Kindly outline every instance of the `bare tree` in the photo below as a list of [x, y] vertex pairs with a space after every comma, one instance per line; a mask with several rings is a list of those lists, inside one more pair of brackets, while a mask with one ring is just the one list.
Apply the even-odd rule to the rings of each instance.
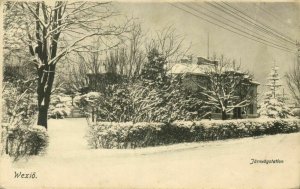
[[[142, 31], [142, 26], [138, 23], [134, 23], [127, 34], [126, 39], [123, 44], [119, 45], [116, 49], [110, 50], [107, 55], [106, 67], [111, 71], [115, 70], [114, 72], [122, 75], [126, 75], [129, 79], [133, 80], [139, 76], [145, 64], [147, 55], [155, 48], [162, 56], [166, 57], [166, 60], [171, 62], [176, 61], [184, 56], [188, 51], [189, 47], [184, 48], [184, 36], [177, 34], [175, 28], [171, 26], [165, 27], [162, 30], [155, 32], [154, 37]], [[148, 39], [147, 40], [146, 35], [148, 35]]]
[[128, 25], [118, 26], [112, 25], [109, 19], [117, 14], [111, 10], [111, 3], [107, 2], [68, 2], [56, 1], [51, 5], [41, 2], [20, 2], [8, 3], [5, 14], [14, 24], [10, 24], [11, 28], [20, 29], [18, 26], [22, 26], [25, 31], [24, 41], [28, 47], [30, 53], [33, 58], [32, 63], [36, 66], [38, 78], [38, 85], [37, 89], [38, 99], [38, 107], [39, 111], [37, 124], [47, 128], [47, 116], [52, 88], [57, 64], [61, 58], [73, 51], [84, 51], [87, 45], [83, 45], [83, 42], [94, 36], [98, 36], [106, 46], [111, 46], [108, 41], [117, 43], [117, 37], [121, 35], [126, 29]]
[[286, 79], [287, 85], [291, 93], [293, 98], [297, 104], [298, 105], [300, 105], [300, 61], [298, 56], [297, 63], [295, 63], [292, 69], [287, 73], [286, 74]]
[[111, 50], [107, 53], [106, 66], [111, 72], [115, 72], [122, 75], [125, 75], [130, 79], [138, 78], [137, 77], [140, 73], [146, 57], [143, 47], [144, 39], [144, 34], [142, 30], [141, 25], [138, 23], [134, 23], [127, 34], [124, 43], [116, 48], [116, 49]]
[[157, 49], [164, 56], [165, 56], [167, 61], [177, 61], [187, 54], [190, 48], [190, 46], [189, 46], [185, 48], [183, 44], [185, 39], [184, 36], [180, 35], [176, 33], [176, 29], [172, 26], [169, 26], [165, 27], [161, 30], [156, 32], [154, 36], [150, 39], [146, 47], [147, 51], [148, 52], [152, 50], [153, 49]]
[[142, 47], [143, 42], [144, 38], [144, 34], [142, 31], [141, 25], [139, 24], [134, 24], [132, 28], [130, 34], [129, 32], [130, 37], [129, 38], [130, 42], [129, 47], [129, 64], [127, 70], [127, 75], [132, 78], [135, 78], [140, 74], [141, 70], [142, 67], [145, 60], [145, 52], [143, 52]]
[[249, 105], [251, 100], [249, 95], [251, 84], [251, 78], [248, 78], [248, 74], [240, 71], [239, 67], [232, 66], [236, 64], [229, 60], [224, 58], [224, 56], [220, 56], [218, 62], [214, 65], [207, 65], [204, 69], [204, 75], [201, 82], [196, 82], [200, 89], [200, 93], [206, 100], [206, 104], [220, 111], [221, 111], [223, 120], [227, 119], [227, 113], [231, 112], [234, 108], [239, 107], [244, 107]]

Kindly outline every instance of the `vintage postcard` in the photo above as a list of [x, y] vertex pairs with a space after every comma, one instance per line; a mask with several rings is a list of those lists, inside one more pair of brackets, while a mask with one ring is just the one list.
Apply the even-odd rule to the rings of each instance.
[[300, 3], [296, 1], [149, 1], [97, 1], [20, 1], [1, 1], [1, 41], [0, 56], [2, 75], [1, 106], [0, 189], [49, 189], [82, 188], [86, 189], [107, 188], [135, 189], [158, 188], [208, 189], [212, 188], [229, 189], [295, 189], [300, 187]]

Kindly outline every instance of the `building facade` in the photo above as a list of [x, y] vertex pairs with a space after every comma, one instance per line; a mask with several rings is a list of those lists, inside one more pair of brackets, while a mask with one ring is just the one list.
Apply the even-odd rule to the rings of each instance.
[[[191, 92], [199, 93], [199, 91], [202, 87], [205, 88], [209, 88], [210, 82], [209, 84], [207, 70], [212, 70], [213, 67], [218, 65], [218, 61], [213, 61], [200, 57], [199, 57], [193, 62], [190, 58], [190, 61], [185, 60], [179, 63], [169, 63], [169, 69], [168, 73], [174, 76], [182, 75], [181, 79], [182, 87]], [[240, 106], [236, 106], [227, 114], [229, 119], [254, 118], [258, 117], [257, 108], [257, 90], [259, 83], [255, 81], [247, 74], [238, 71], [233, 69], [234, 70], [227, 70], [227, 72], [234, 72], [234, 74], [239, 75], [244, 78], [244, 82], [236, 87], [235, 91], [235, 95], [238, 100], [242, 101], [247, 94], [247, 99], [249, 99], [249, 103], [245, 106], [246, 105]], [[222, 117], [220, 110], [216, 109], [215, 108], [209, 118], [216, 119], [221, 119]]]

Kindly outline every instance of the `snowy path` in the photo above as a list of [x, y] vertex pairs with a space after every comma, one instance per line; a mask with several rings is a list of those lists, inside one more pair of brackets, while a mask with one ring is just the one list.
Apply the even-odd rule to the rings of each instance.
[[[290, 188], [298, 188], [300, 179], [300, 133], [283, 135], [267, 136], [255, 139], [250, 138], [204, 143], [197, 143], [181, 144], [132, 150], [92, 150], [88, 148], [84, 139], [86, 124], [85, 119], [67, 119], [63, 120], [50, 120], [49, 125], [50, 144], [46, 155], [32, 158], [27, 162], [19, 162], [10, 166], [1, 164], [1, 172], [3, 173], [2, 166], [5, 170], [6, 179], [1, 178], [2, 186], [9, 188], [57, 188], [58, 186], [68, 188], [80, 187], [89, 188], [93, 187], [100, 188], [153, 188], [153, 186], [161, 188], [248, 188]], [[259, 159], [280, 159], [285, 161], [281, 164], [250, 164], [252, 158]], [[25, 173], [36, 172], [37, 179], [14, 179], [14, 171], [21, 171]]]
[[85, 135], [87, 127], [87, 123], [85, 119], [67, 119], [55, 120], [51, 119], [53, 120], [49, 120], [49, 128], [48, 130], [50, 138], [50, 142], [48, 150], [48, 155], [57, 155], [57, 153], [75, 152], [79, 150], [84, 150], [88, 149], [87, 143], [86, 142]]

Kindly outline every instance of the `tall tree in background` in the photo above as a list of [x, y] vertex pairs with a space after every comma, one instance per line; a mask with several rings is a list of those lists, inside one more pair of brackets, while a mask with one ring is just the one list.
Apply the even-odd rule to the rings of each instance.
[[66, 79], [66, 85], [63, 87], [67, 90], [70, 90], [70, 88], [73, 92], [86, 93], [90, 91], [90, 84], [89, 74], [95, 76], [101, 73], [102, 73], [106, 72], [105, 65], [105, 63], [103, 59], [103, 50], [98, 50], [102, 48], [103, 49], [103, 44], [102, 46], [101, 41], [98, 39], [91, 39], [93, 40], [89, 43], [93, 45], [92, 46], [88, 47], [83, 51], [77, 51], [75, 54], [74, 52], [72, 57], [67, 57], [66, 60], [70, 66], [68, 66], [67, 70], [68, 76]]
[[142, 31], [141, 25], [138, 23], [134, 23], [130, 29], [130, 30], [127, 35], [127, 40], [121, 45], [117, 48], [109, 51], [107, 55], [106, 62], [106, 66], [109, 70], [117, 73], [121, 75], [125, 75], [129, 80], [133, 80], [137, 78], [139, 75], [144, 64], [145, 59], [146, 55], [142, 46], [144, 43], [144, 34]]
[[5, 34], [12, 32], [21, 31], [22, 35], [16, 38], [16, 41], [21, 41], [27, 46], [32, 57], [31, 63], [35, 65], [37, 71], [38, 81], [37, 91], [38, 99], [38, 120], [37, 124], [47, 128], [47, 117], [50, 100], [51, 92], [53, 85], [57, 63], [64, 57], [73, 51], [83, 50], [89, 45], [84, 45], [82, 42], [94, 36], [98, 36], [102, 40], [104, 44], [108, 46], [113, 45], [106, 42], [117, 43], [119, 37], [126, 29], [127, 25], [119, 26], [112, 25], [108, 20], [116, 14], [112, 11], [110, 2], [68, 2], [56, 1], [51, 5], [41, 2], [7, 2], [5, 12]]
[[154, 48], [160, 55], [165, 57], [166, 61], [165, 69], [167, 69], [167, 62], [174, 62], [181, 58], [186, 54], [190, 47], [185, 47], [183, 44], [184, 40], [183, 36], [176, 33], [176, 29], [171, 26], [165, 27], [161, 30], [157, 31], [153, 33], [146, 33], [142, 31], [141, 23], [134, 23], [130, 29], [127, 36], [127, 40], [121, 45], [117, 48], [108, 52], [106, 63], [108, 70], [116, 70], [115, 72], [122, 75], [126, 75], [130, 80], [134, 80], [139, 77], [147, 61], [146, 59], [149, 54], [153, 53]]
[[183, 45], [185, 37], [177, 33], [175, 28], [172, 26], [168, 26], [166, 27], [165, 27], [161, 30], [155, 32], [154, 36], [150, 36], [150, 40], [147, 42], [146, 47], [147, 54], [154, 49], [155, 49], [165, 57], [167, 61], [174, 61], [174, 62], [180, 59], [187, 53], [190, 48], [190, 46], [186, 47]]
[[297, 61], [294, 65], [292, 69], [287, 73], [286, 74], [286, 79], [287, 85], [291, 93], [294, 100], [298, 107], [300, 104], [300, 55], [298, 55], [297, 60]]

